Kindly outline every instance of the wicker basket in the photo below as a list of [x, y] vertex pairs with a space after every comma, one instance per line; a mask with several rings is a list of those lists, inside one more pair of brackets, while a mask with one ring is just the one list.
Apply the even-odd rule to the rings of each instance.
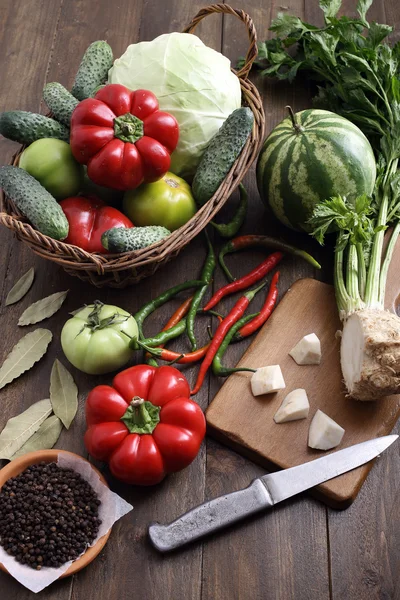
[[[233, 15], [240, 19], [246, 26], [250, 43], [244, 66], [236, 73], [240, 80], [243, 103], [251, 108], [254, 114], [255, 121], [252, 133], [233, 167], [213, 197], [203, 206], [198, 211], [191, 220], [163, 240], [141, 250], [117, 255], [109, 255], [91, 254], [75, 246], [58, 241], [42, 234], [30, 225], [10, 199], [0, 192], [1, 209], [0, 222], [14, 232], [18, 239], [26, 243], [37, 254], [60, 265], [70, 274], [99, 287], [108, 286], [118, 288], [123, 288], [153, 274], [157, 269], [179, 253], [212, 219], [225, 203], [240, 182], [258, 154], [264, 135], [265, 117], [260, 96], [256, 88], [247, 78], [253, 62], [257, 54], [257, 41], [255, 28], [249, 15], [241, 10], [236, 10], [225, 4], [214, 4], [200, 10], [184, 32], [192, 33], [203, 18], [214, 13], [223, 13]], [[13, 158], [12, 164], [17, 164], [23, 148]]]

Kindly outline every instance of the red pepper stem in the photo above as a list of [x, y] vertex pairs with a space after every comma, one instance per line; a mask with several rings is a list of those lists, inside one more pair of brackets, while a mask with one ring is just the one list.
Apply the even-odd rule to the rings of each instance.
[[228, 376], [232, 374], [237, 372], [241, 372], [245, 371], [255, 373], [256, 371], [255, 369], [247, 368], [243, 367], [241, 368], [222, 368], [219, 374], [218, 372], [219, 377], [220, 376]]
[[251, 290], [245, 293], [244, 295], [249, 301], [250, 302], [254, 297], [261, 289], [265, 287], [266, 283], [267, 282], [263, 282], [262, 284], [253, 290]]
[[144, 403], [144, 399], [138, 396], [135, 396], [132, 400], [130, 404], [131, 406], [136, 407], [140, 406]]
[[127, 113], [114, 119], [114, 136], [124, 142], [132, 143], [133, 144], [143, 137], [144, 131], [143, 121], [131, 113]]
[[161, 357], [163, 348], [159, 347], [151, 347], [146, 345], [146, 344], [139, 340], [137, 340], [137, 343], [139, 347], [147, 352], [153, 356], [160, 357]]
[[201, 313], [205, 312], [203, 313], [205, 314], [210, 314], [218, 318], [224, 318], [224, 316], [219, 313], [211, 309], [206, 311], [200, 310]]
[[174, 359], [167, 362], [166, 363], [167, 366], [171, 366], [176, 363], [180, 363], [179, 362], [185, 355], [183, 354], [181, 354], [175, 358]]
[[120, 419], [126, 426], [130, 433], [145, 434], [151, 434], [157, 426], [160, 420], [159, 415], [161, 408], [152, 404], [151, 402], [145, 400], [139, 396], [135, 396], [130, 403], [124, 414]]
[[146, 364], [150, 366], [158, 367], [158, 364], [156, 360], [150, 355], [149, 356], [146, 361]]

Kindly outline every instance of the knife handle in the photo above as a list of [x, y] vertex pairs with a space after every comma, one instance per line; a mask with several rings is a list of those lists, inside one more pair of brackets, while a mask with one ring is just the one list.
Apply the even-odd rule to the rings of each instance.
[[152, 544], [161, 552], [167, 552], [221, 529], [265, 508], [272, 506], [272, 499], [266, 488], [260, 480], [256, 479], [245, 489], [216, 498], [198, 506], [167, 525], [163, 525], [156, 523], [150, 525], [149, 534]]

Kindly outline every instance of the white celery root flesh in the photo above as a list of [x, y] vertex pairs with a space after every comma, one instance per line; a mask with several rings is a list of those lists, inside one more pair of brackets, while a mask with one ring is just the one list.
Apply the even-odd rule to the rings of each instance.
[[256, 396], [272, 393], [285, 388], [285, 384], [280, 366], [278, 365], [272, 365], [257, 369], [255, 373], [252, 375], [251, 382], [251, 387], [253, 395]]
[[400, 318], [392, 313], [376, 309], [363, 309], [350, 315], [344, 323], [341, 341], [341, 365], [343, 377], [349, 394], [353, 399], [366, 401], [375, 400], [393, 394], [400, 394]]
[[314, 332], [303, 337], [292, 349], [289, 354], [295, 361], [299, 365], [307, 365], [320, 364], [321, 358], [321, 346], [319, 338]]
[[334, 448], [339, 445], [342, 440], [345, 430], [327, 415], [318, 409], [313, 418], [310, 424], [308, 446], [314, 449], [327, 450]]
[[278, 410], [273, 417], [276, 424], [307, 418], [310, 407], [308, 399], [305, 389], [295, 389], [286, 396]]

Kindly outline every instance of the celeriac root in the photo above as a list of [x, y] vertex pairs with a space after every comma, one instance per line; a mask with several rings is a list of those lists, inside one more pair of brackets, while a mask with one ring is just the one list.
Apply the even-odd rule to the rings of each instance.
[[341, 345], [341, 366], [344, 380], [350, 396], [355, 399], [364, 401], [375, 400], [388, 395], [400, 393], [400, 318], [395, 314], [381, 310], [369, 309], [363, 309], [350, 315], [344, 324]]

